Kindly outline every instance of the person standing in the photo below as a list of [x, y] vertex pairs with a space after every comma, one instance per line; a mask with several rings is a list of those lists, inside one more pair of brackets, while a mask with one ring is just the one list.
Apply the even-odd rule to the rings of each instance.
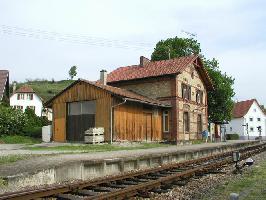
[[202, 133], [202, 134], [203, 141], [204, 139], [206, 144], [208, 141], [208, 137], [209, 135], [208, 130], [204, 130]]

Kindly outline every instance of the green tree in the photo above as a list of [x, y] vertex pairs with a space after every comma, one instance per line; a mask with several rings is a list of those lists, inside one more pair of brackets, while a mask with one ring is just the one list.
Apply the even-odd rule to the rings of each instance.
[[214, 86], [214, 90], [212, 91], [208, 91], [208, 105], [210, 121], [215, 122], [230, 121], [232, 117], [232, 111], [234, 103], [232, 99], [232, 98], [235, 94], [233, 87], [234, 82], [234, 78], [233, 78], [225, 73], [222, 73], [219, 68], [219, 64], [217, 60], [214, 58], [210, 60], [203, 58], [203, 62], [208, 72], [208, 73], [212, 80]]
[[153, 53], [152, 52], [151, 58], [153, 61], [164, 60], [171, 58], [181, 57], [184, 56], [188, 56], [192, 54], [200, 54], [201, 50], [200, 47], [200, 43], [198, 43], [196, 39], [190, 38], [180, 38], [176, 37], [174, 38], [169, 38], [165, 40], [162, 40], [157, 43]]
[[[224, 120], [229, 121], [231, 118], [232, 111], [234, 102], [233, 102], [232, 98], [235, 94], [233, 89], [234, 79], [226, 74], [221, 72], [218, 61], [214, 58], [211, 60], [206, 59], [203, 55], [200, 55], [204, 66], [207, 70], [212, 81], [214, 86], [214, 91], [208, 91], [208, 97], [209, 119], [212, 122], [220, 122]], [[170, 58], [182, 57], [183, 56], [188, 56], [192, 54], [200, 54], [201, 51], [200, 44], [196, 39], [192, 38], [180, 38], [176, 37], [162, 40], [157, 43], [153, 53], [152, 54], [151, 59], [155, 61], [169, 59], [169, 52], [170, 54]]]
[[77, 67], [76, 66], [72, 66], [69, 71], [68, 74], [69, 72], [69, 76], [72, 81], [73, 79], [77, 74]]
[[13, 109], [11, 107], [0, 104], [0, 135], [8, 135], [21, 134], [23, 131], [24, 126], [26, 122], [26, 118], [24, 113], [22, 111]]

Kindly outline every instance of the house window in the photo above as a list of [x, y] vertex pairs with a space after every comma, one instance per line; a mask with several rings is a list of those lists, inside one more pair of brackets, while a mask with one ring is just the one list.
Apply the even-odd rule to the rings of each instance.
[[257, 118], [257, 121], [260, 122], [261, 120], [261, 118]]
[[182, 98], [185, 99], [190, 100], [191, 98], [191, 86], [185, 85], [187, 84], [182, 84]]
[[27, 106], [27, 108], [29, 108], [35, 111], [35, 106]]
[[14, 106], [14, 108], [19, 110], [23, 110], [23, 106], [16, 105], [18, 106]]
[[202, 125], [202, 115], [199, 114], [197, 117], [197, 130], [198, 134], [201, 134], [203, 130]]
[[256, 109], [254, 109], [254, 112], [256, 112]]
[[231, 126], [230, 129], [231, 133], [233, 130], [233, 128]]
[[17, 100], [23, 100], [24, 98], [24, 94], [17, 94]]
[[250, 121], [253, 121], [253, 118], [249, 118]]
[[27, 94], [27, 99], [29, 100], [33, 100], [33, 94]]
[[184, 112], [183, 116], [184, 130], [185, 133], [189, 133], [190, 129], [189, 122], [189, 113], [188, 112]]
[[254, 128], [252, 127], [250, 127], [250, 132], [253, 132], [254, 130]]
[[197, 90], [196, 93], [196, 102], [200, 104], [203, 104], [203, 91], [199, 90]]
[[163, 114], [163, 131], [165, 132], [169, 132], [169, 111], [164, 111]]

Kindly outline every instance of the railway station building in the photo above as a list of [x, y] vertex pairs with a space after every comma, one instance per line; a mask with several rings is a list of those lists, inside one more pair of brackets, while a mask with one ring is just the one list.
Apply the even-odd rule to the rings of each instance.
[[207, 91], [212, 90], [213, 88], [212, 82], [199, 56], [195, 55], [160, 61], [151, 61], [141, 55], [139, 64], [131, 66], [120, 67], [108, 74], [104, 69], [100, 73], [100, 80], [95, 82], [79, 79], [49, 100], [46, 105], [53, 109], [53, 140], [59, 142], [84, 141], [84, 133], [87, 129], [95, 127], [104, 127], [104, 141], [108, 142], [113, 141], [166, 141], [177, 142], [185, 140], [192, 140], [201, 139], [201, 134], [208, 126], [208, 116]]

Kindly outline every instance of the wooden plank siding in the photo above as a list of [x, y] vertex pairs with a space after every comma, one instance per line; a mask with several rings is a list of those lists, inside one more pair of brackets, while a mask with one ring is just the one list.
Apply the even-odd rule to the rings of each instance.
[[162, 141], [162, 112], [159, 108], [158, 112], [154, 112], [153, 108], [147, 109], [143, 109], [143, 104], [126, 102], [127, 103], [114, 108], [114, 139], [118, 141], [128, 140], [129, 141], [144, 141], [148, 140], [157, 141]]
[[104, 127], [105, 135], [105, 141], [110, 141], [110, 117], [112, 97], [111, 94], [103, 90], [82, 82], [74, 85], [60, 95], [54, 99], [52, 106], [54, 115], [53, 134], [53, 140], [57, 142], [66, 142], [66, 129], [67, 107], [67, 103], [71, 102], [80, 101], [85, 101], [96, 100], [96, 110], [95, 123], [96, 127]]

